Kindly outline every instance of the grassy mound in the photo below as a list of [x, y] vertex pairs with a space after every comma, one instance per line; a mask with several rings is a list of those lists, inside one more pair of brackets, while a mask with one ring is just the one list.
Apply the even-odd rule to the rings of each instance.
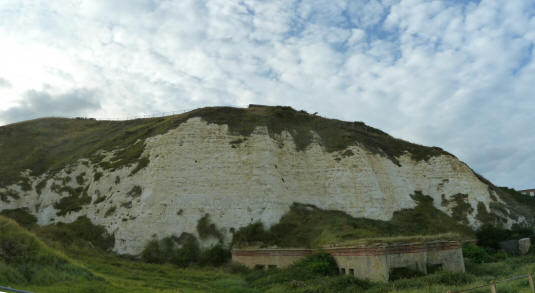
[[86, 216], [81, 216], [71, 223], [59, 223], [42, 226], [38, 226], [36, 217], [29, 213], [28, 209], [24, 208], [9, 210], [3, 210], [0, 214], [1, 215], [16, 221], [20, 225], [28, 229], [35, 234], [41, 239], [45, 240], [47, 244], [61, 249], [66, 248], [96, 248], [104, 251], [111, 250], [115, 241], [114, 236], [109, 234], [103, 226], [95, 225]]
[[0, 282], [7, 285], [12, 284], [38, 284], [45, 285], [63, 281], [97, 279], [94, 275], [86, 269], [74, 264], [68, 259], [60, 254], [49, 248], [34, 235], [25, 230], [12, 220], [0, 216]]
[[[31, 170], [31, 175], [39, 175], [49, 171], [53, 173], [82, 158], [89, 158], [105, 169], [115, 169], [128, 165], [136, 165], [133, 174], [149, 164], [148, 158], [142, 156], [145, 147], [144, 139], [163, 133], [175, 128], [190, 118], [199, 117], [208, 122], [228, 125], [230, 133], [248, 137], [257, 126], [267, 126], [270, 136], [275, 137], [284, 130], [289, 131], [295, 140], [298, 150], [304, 150], [312, 141], [311, 129], [318, 133], [325, 148], [329, 152], [343, 150], [348, 146], [358, 144], [373, 152], [386, 156], [397, 163], [396, 157], [408, 152], [417, 160], [427, 159], [435, 155], [448, 154], [439, 148], [425, 147], [394, 138], [379, 130], [368, 126], [361, 122], [348, 122], [311, 115], [303, 111], [297, 111], [289, 107], [250, 107], [246, 109], [227, 107], [209, 107], [195, 110], [184, 114], [157, 118], [140, 119], [125, 121], [99, 121], [88, 119], [43, 118], [0, 127], [0, 152], [4, 155], [0, 156], [0, 186], [18, 183], [26, 189], [31, 189], [30, 184], [20, 175], [23, 170]], [[99, 150], [118, 150], [111, 162], [101, 162], [103, 157], [98, 155]], [[242, 143], [245, 139], [238, 140], [237, 144]]]
[[290, 211], [283, 216], [279, 223], [266, 230], [261, 223], [254, 223], [240, 229], [234, 234], [233, 245], [238, 246], [258, 245], [263, 246], [275, 245], [281, 247], [318, 247], [331, 244], [356, 244], [353, 242], [372, 241], [400, 241], [425, 240], [430, 235], [431, 237], [454, 238], [458, 237], [473, 238], [473, 231], [468, 227], [460, 224], [453, 218], [434, 207], [432, 198], [416, 191], [411, 197], [419, 204], [413, 209], [406, 209], [395, 212], [392, 219], [388, 221], [373, 220], [364, 218], [355, 218], [341, 211], [323, 210], [311, 205], [295, 203], [291, 206]]

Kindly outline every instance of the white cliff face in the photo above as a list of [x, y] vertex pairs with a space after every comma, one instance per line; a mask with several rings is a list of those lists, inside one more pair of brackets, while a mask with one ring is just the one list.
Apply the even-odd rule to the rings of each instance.
[[[208, 124], [199, 118], [193, 118], [165, 134], [146, 139], [144, 156], [150, 157], [150, 164], [134, 175], [129, 176], [133, 166], [110, 172], [106, 172], [84, 161], [63, 171], [47, 182], [40, 195], [35, 191], [22, 192], [18, 186], [9, 187], [25, 195], [8, 203], [0, 202], [0, 210], [26, 207], [38, 217], [38, 223], [42, 225], [58, 222], [71, 222], [83, 214], [96, 224], [105, 226], [110, 233], [114, 233], [116, 240], [114, 250], [119, 253], [139, 254], [148, 240], [187, 232], [197, 235], [197, 223], [206, 213], [222, 231], [227, 241], [231, 240], [231, 231], [259, 220], [268, 225], [275, 224], [294, 202], [312, 204], [323, 209], [341, 210], [353, 216], [384, 220], [389, 220], [395, 211], [417, 206], [410, 196], [417, 190], [432, 197], [436, 207], [450, 214], [455, 204], [441, 205], [442, 200], [460, 193], [468, 195], [468, 202], [475, 211], [468, 215], [469, 224], [475, 227], [479, 225], [475, 218], [479, 201], [488, 208], [491, 200], [488, 186], [480, 181], [466, 165], [453, 157], [444, 155], [417, 162], [412, 160], [410, 154], [399, 157], [400, 167], [386, 157], [373, 154], [358, 146], [352, 146], [341, 152], [326, 152], [318, 142], [313, 142], [303, 151], [296, 151], [291, 135], [284, 132], [278, 139], [271, 139], [265, 127], [259, 127], [248, 137], [230, 135], [226, 125]], [[68, 194], [60, 195], [51, 188], [53, 184], [64, 184], [60, 178], [70, 177], [74, 179], [64, 185], [74, 187], [89, 186], [87, 193], [93, 200], [79, 211], [60, 217], [53, 205]], [[84, 172], [85, 182], [80, 185], [74, 178]], [[97, 182], [93, 176], [96, 172], [105, 173]], [[205, 246], [214, 242], [213, 238], [201, 242]], [[32, 178], [34, 188], [41, 178]], [[141, 194], [132, 191], [137, 186], [141, 187]]]

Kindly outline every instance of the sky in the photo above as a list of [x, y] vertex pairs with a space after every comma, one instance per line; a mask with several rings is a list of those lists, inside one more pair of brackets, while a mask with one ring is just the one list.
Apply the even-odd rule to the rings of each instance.
[[52, 1], [0, 0], [0, 125], [46, 116], [113, 118], [118, 119], [162, 112], [185, 111], [206, 106], [246, 106], [250, 104], [285, 105], [327, 117], [351, 121], [361, 121], [397, 137], [420, 144], [438, 146], [452, 153], [497, 185], [523, 189], [535, 187], [535, 2], [531, 0], [432, 1], [416, 0], [240, 0], [92, 0]]

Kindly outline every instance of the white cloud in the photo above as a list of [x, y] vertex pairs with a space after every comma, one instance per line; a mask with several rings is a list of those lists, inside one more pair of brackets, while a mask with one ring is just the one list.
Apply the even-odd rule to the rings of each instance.
[[[535, 7], [530, 0], [434, 1], [415, 0], [321, 1], [204, 0], [164, 1], [139, 0], [126, 2], [97, 0], [64, 1], [3, 1], [0, 5], [0, 60], [3, 79], [9, 81], [10, 87], [2, 87], [0, 105], [3, 122], [29, 117], [18, 113], [51, 115], [38, 109], [29, 111], [32, 91], [47, 93], [53, 103], [69, 103], [69, 94], [80, 89], [98, 89], [98, 93], [91, 96], [95, 105], [76, 110], [100, 117], [121, 117], [153, 112], [188, 109], [211, 105], [242, 105], [250, 103], [283, 104], [341, 119], [360, 120], [408, 140], [440, 146], [451, 151], [498, 184], [521, 188], [535, 185], [531, 170], [535, 149], [528, 147], [535, 139], [531, 127], [535, 121], [532, 82], [535, 78], [534, 46], [535, 38]], [[46, 85], [55, 89], [58, 93], [48, 93]]]

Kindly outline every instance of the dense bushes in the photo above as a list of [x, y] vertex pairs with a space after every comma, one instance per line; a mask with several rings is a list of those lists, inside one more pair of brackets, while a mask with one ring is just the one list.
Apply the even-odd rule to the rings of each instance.
[[527, 237], [531, 237], [534, 235], [533, 228], [517, 225], [513, 225], [512, 229], [505, 229], [488, 225], [483, 225], [476, 233], [477, 241], [477, 245], [495, 250], [500, 249], [499, 244], [502, 241], [514, 239], [518, 239]]
[[463, 256], [472, 260], [473, 262], [478, 263], [486, 263], [491, 262], [494, 260], [493, 259], [484, 248], [475, 245], [471, 243], [468, 243], [463, 246], [462, 250], [463, 252]]
[[39, 236], [45, 239], [61, 243], [63, 246], [86, 247], [94, 248], [95, 247], [104, 250], [109, 250], [113, 247], [115, 240], [114, 236], [108, 233], [103, 226], [95, 225], [86, 216], [81, 216], [71, 223], [61, 223], [40, 227], [35, 229], [35, 233]]
[[219, 266], [225, 263], [230, 259], [231, 255], [229, 250], [225, 248], [222, 244], [218, 244], [207, 249], [201, 251], [197, 239], [191, 234], [184, 233], [179, 237], [167, 237], [160, 240], [151, 240], [142, 252], [141, 257], [144, 261], [151, 263], [171, 263], [183, 267], [185, 267], [193, 264]]
[[14, 220], [20, 225], [28, 229], [32, 227], [37, 223], [37, 219], [34, 215], [30, 214], [29, 209], [27, 208], [17, 208], [19, 209], [6, 210], [0, 211], [0, 215], [10, 218]]

